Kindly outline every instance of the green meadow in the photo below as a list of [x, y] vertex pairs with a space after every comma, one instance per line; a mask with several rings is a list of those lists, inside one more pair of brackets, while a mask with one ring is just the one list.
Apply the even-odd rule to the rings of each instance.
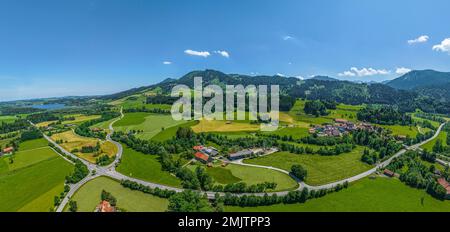
[[137, 130], [141, 131], [136, 136], [142, 139], [151, 139], [151, 138], [167, 128], [168, 128], [185, 123], [185, 121], [177, 121], [173, 120], [170, 114], [166, 115], [158, 114], [144, 113], [140, 112], [138, 113], [126, 113], [123, 119], [120, 120], [114, 124], [114, 128], [118, 131], [123, 131], [127, 132], [133, 130], [137, 131]]
[[325, 116], [318, 117], [312, 116], [314, 115], [309, 115], [304, 112], [304, 108], [306, 101], [304, 100], [297, 100], [294, 105], [291, 109], [288, 114], [293, 117], [297, 121], [304, 122], [312, 124], [321, 124], [334, 122], [332, 121], [337, 118], [346, 119], [350, 121], [356, 122], [357, 118], [356, 113], [364, 106], [360, 105], [354, 106], [352, 105], [338, 104], [336, 110], [328, 110], [329, 114]]
[[176, 135], [177, 130], [180, 128], [186, 128], [194, 126], [198, 124], [198, 121], [190, 121], [185, 123], [176, 125], [168, 128], [166, 128], [151, 138], [153, 140], [162, 142], [168, 140], [172, 138]]
[[305, 182], [311, 185], [321, 185], [329, 183], [353, 176], [368, 170], [373, 167], [360, 161], [362, 153], [364, 149], [363, 147], [357, 147], [352, 152], [333, 156], [307, 155], [299, 155], [286, 152], [280, 152], [257, 158], [244, 160], [245, 163], [267, 166], [272, 166], [289, 171], [294, 164], [301, 164], [308, 172]]
[[[78, 212], [94, 212], [95, 208], [101, 201], [101, 192], [104, 190], [112, 194], [117, 200], [117, 207], [127, 212], [163, 212], [167, 210], [168, 204], [168, 200], [138, 191], [134, 191], [130, 189], [122, 187], [121, 183], [106, 177], [99, 177], [90, 181], [84, 185], [76, 192], [72, 198], [72, 200], [77, 202]], [[63, 210], [68, 212], [68, 206]]]
[[73, 171], [73, 165], [69, 163], [48, 147], [43, 147], [43, 140], [32, 140], [21, 144], [21, 150], [16, 153], [14, 157], [14, 162], [10, 164], [8, 156], [0, 158], [0, 211], [12, 212], [17, 211], [47, 211], [53, 207], [53, 197], [59, 194], [63, 189], [65, 177]]
[[[246, 166], [234, 164], [230, 164], [225, 167], [217, 166], [209, 168], [210, 167], [206, 168], [207, 173], [211, 175], [217, 184], [228, 184], [232, 183], [243, 182], [249, 185], [254, 185], [259, 183], [268, 182], [273, 182], [277, 183], [276, 191], [292, 190], [298, 188], [298, 183], [292, 178], [288, 175], [284, 173], [278, 171], [262, 168]], [[194, 171], [197, 165], [189, 165], [188, 168]]]
[[270, 206], [250, 207], [234, 207], [226, 206], [224, 211], [231, 212], [446, 212], [450, 211], [450, 201], [444, 201], [438, 200], [432, 197], [423, 190], [419, 190], [408, 186], [404, 184], [397, 179], [391, 179], [383, 177], [378, 177], [375, 179], [366, 178], [357, 182], [350, 184], [350, 187], [339, 192], [329, 194], [321, 198], [308, 200], [307, 202], [295, 204], [279, 204]]
[[442, 144], [445, 146], [447, 146], [448, 145], [446, 141], [447, 141], [447, 132], [445, 131], [441, 131], [437, 137], [431, 141], [421, 146], [422, 149], [427, 149], [428, 151], [432, 151], [434, 145], [436, 144], [437, 140], [441, 140]]
[[124, 149], [120, 164], [116, 169], [119, 172], [123, 174], [131, 177], [165, 185], [180, 187], [181, 183], [179, 179], [169, 173], [170, 172], [163, 171], [157, 155], [148, 155], [135, 151], [122, 143]]

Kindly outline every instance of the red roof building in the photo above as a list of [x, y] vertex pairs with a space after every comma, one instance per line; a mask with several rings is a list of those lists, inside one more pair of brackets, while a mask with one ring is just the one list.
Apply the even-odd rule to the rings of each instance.
[[204, 163], [206, 163], [210, 161], [210, 157], [207, 155], [200, 152], [196, 152], [195, 154], [195, 158], [200, 161]]
[[193, 149], [197, 151], [199, 151], [203, 149], [204, 147], [200, 145], [196, 145], [198, 146], [194, 146]]
[[396, 174], [395, 173], [387, 169], [385, 169], [383, 173], [387, 176], [392, 177]]
[[335, 122], [338, 123], [348, 123], [348, 120], [342, 119], [335, 119]]
[[111, 206], [109, 202], [104, 200], [96, 207], [96, 211], [94, 212], [116, 212], [116, 211], [115, 207]]
[[8, 147], [4, 149], [3, 148], [3, 153], [10, 153], [14, 151], [14, 148], [12, 147]]
[[445, 188], [447, 192], [447, 196], [449, 196], [450, 194], [450, 184], [443, 178], [439, 178], [437, 181], [441, 186]]

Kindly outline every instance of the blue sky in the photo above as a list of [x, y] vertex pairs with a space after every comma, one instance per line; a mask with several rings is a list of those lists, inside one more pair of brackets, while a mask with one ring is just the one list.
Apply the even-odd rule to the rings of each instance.
[[450, 1], [446, 0], [421, 1], [363, 0], [259, 1], [254, 0], [240, 1], [205, 1], [89, 0], [66, 1], [52, 0], [1, 0], [0, 8], [0, 101], [41, 97], [106, 94], [134, 87], [156, 83], [168, 77], [177, 78], [190, 71], [207, 68], [220, 70], [227, 73], [282, 75], [305, 77], [316, 75], [327, 75], [347, 80], [380, 81], [394, 78], [411, 69], [433, 69], [450, 72], [450, 38], [449, 15]]

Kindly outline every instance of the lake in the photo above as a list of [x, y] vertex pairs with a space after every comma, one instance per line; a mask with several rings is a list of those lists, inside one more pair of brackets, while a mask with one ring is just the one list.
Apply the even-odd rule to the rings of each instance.
[[63, 104], [56, 103], [54, 104], [46, 104], [36, 105], [32, 105], [31, 107], [39, 109], [52, 110], [61, 109], [67, 107]]

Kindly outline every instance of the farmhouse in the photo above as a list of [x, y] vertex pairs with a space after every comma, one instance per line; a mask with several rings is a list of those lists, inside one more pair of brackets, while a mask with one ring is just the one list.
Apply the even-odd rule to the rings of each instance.
[[446, 189], [446, 199], [450, 199], [450, 185], [446, 180], [445, 178], [440, 178], [437, 180], [440, 185]]
[[195, 159], [205, 164], [208, 163], [212, 162], [212, 158], [209, 156], [201, 152], [196, 152], [194, 156], [195, 156]]
[[235, 160], [245, 158], [253, 154], [254, 154], [252, 150], [246, 149], [247, 150], [243, 150], [235, 153], [230, 154], [229, 157], [230, 160]]
[[212, 156], [216, 156], [218, 153], [217, 149], [216, 149], [213, 147], [209, 147], [201, 149], [202, 152], [208, 155]]
[[13, 152], [14, 150], [14, 148], [12, 147], [6, 147], [8, 148], [4, 148], [1, 153], [4, 154], [9, 154]]
[[395, 175], [395, 173], [388, 169], [385, 169], [383, 172], [383, 174], [389, 177], [394, 177]]
[[109, 202], [105, 200], [103, 200], [96, 208], [94, 212], [115, 212], [117, 211], [115, 207], [111, 206]]

